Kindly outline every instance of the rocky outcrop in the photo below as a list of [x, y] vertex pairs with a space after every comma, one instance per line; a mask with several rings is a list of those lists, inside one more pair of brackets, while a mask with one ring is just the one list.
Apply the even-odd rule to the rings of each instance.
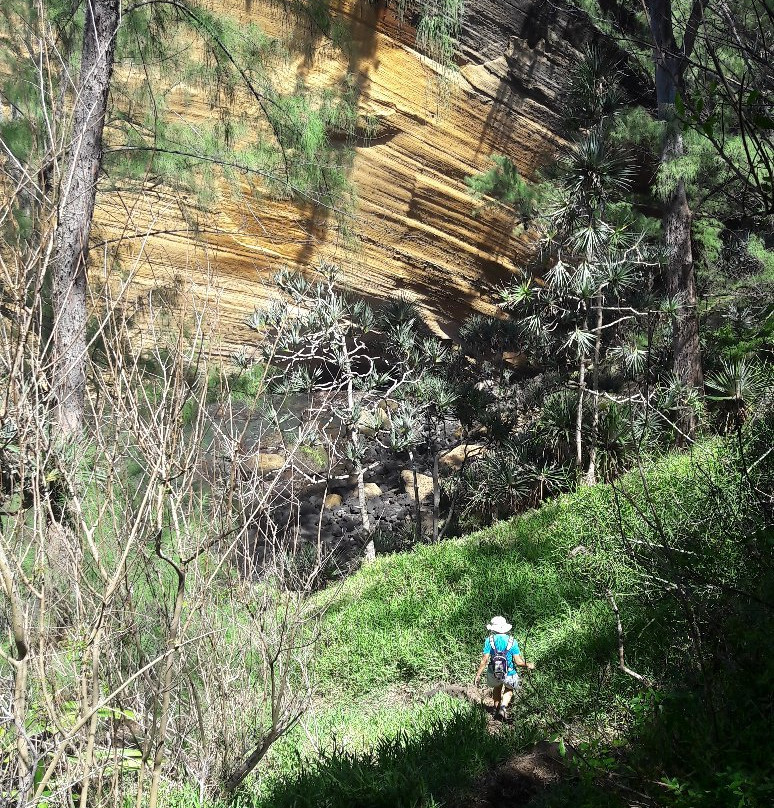
[[[224, 200], [215, 211], [201, 211], [195, 224], [183, 217], [173, 196], [158, 188], [145, 199], [135, 200], [105, 192], [99, 197], [98, 228], [102, 237], [114, 238], [127, 231], [144, 235], [126, 242], [123, 263], [137, 274], [132, 294], [141, 299], [150, 287], [167, 284], [183, 275], [215, 300], [224, 351], [253, 339], [243, 320], [267, 294], [266, 281], [281, 264], [305, 269], [322, 256], [339, 262], [353, 291], [380, 300], [402, 292], [417, 300], [438, 333], [453, 334], [455, 322], [471, 311], [492, 312], [492, 292], [527, 260], [531, 248], [528, 236], [514, 236], [510, 213], [497, 207], [475, 212], [464, 178], [486, 169], [491, 153], [508, 154], [527, 178], [557, 150], [563, 76], [590, 32], [578, 16], [556, 9], [554, 4], [529, 0], [468, 0], [462, 28], [460, 70], [439, 90], [439, 67], [416, 51], [414, 29], [398, 19], [392, 4], [332, 0], [332, 13], [350, 28], [351, 40], [346, 57], [321, 40], [311, 45], [311, 54], [287, 65], [287, 70], [318, 86], [331, 85], [350, 72], [358, 84], [360, 112], [378, 125], [372, 138], [360, 140], [352, 159], [350, 179], [356, 193], [352, 243], [340, 244], [328, 211], [264, 199], [239, 203]], [[217, 12], [257, 22], [269, 33], [280, 33], [288, 22], [279, 5], [210, 0]], [[194, 121], [210, 114], [204, 94], [188, 89], [166, 99], [184, 118]]]

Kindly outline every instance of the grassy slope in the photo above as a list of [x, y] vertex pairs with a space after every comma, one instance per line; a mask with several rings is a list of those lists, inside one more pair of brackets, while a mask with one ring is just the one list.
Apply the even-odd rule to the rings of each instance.
[[[540, 666], [534, 681], [547, 686], [561, 672], [563, 679], [583, 672], [590, 665], [612, 661], [616, 645], [614, 618], [603, 593], [608, 586], [618, 593], [631, 582], [632, 570], [621, 560], [620, 525], [632, 537], [652, 514], [640, 514], [626, 496], [641, 501], [642, 482], [635, 472], [613, 487], [605, 485], [581, 489], [525, 514], [459, 540], [421, 546], [411, 552], [380, 558], [347, 581], [328, 613], [326, 639], [317, 663], [321, 689], [328, 698], [347, 699], [363, 692], [381, 696], [393, 689], [421, 689], [426, 682], [469, 682], [478, 662], [488, 621], [494, 613], [507, 615], [525, 654]], [[671, 456], [658, 462], [645, 478], [660, 517], [676, 533], [676, 522], [699, 520], [706, 473], [720, 475], [711, 447], [704, 447], [700, 472], [690, 456]], [[366, 665], [352, 665], [352, 658], [358, 655], [368, 661]], [[582, 545], [589, 552], [572, 555], [570, 551]], [[646, 669], [653, 659], [642, 660]], [[629, 664], [637, 668], [636, 656]]]
[[[636, 694], [635, 682], [616, 668], [617, 641], [614, 618], [605, 595], [608, 588], [616, 593], [629, 638], [627, 664], [645, 674], [654, 676], [684, 653], [679, 625], [669, 643], [662, 642], [664, 621], [673, 620], [667, 598], [662, 607], [627, 594], [643, 587], [637, 567], [623, 561], [622, 535], [637, 542], [651, 537], [658, 522], [676, 543], [701, 535], [704, 542], [724, 541], [706, 504], [732, 489], [729, 468], [717, 460], [717, 445], [705, 445], [696, 456], [671, 456], [654, 463], [644, 477], [630, 473], [616, 485], [584, 489], [469, 537], [382, 558], [349, 579], [333, 598], [317, 663], [320, 699], [308, 721], [305, 742], [300, 733], [277, 746], [264, 779], [251, 801], [263, 805], [432, 805], [433, 798], [465, 785], [485, 767], [534, 737], [573, 733], [586, 722], [625, 732], [624, 710]], [[425, 707], [411, 702], [435, 682], [469, 683], [478, 661], [486, 623], [493, 614], [506, 614], [527, 657], [539, 667], [521, 692], [515, 725], [492, 743], [484, 728], [481, 713], [440, 697]], [[299, 744], [330, 748], [330, 737], [337, 752], [312, 769], [301, 766], [294, 748]], [[734, 553], [718, 545], [724, 561], [712, 575], [734, 575]], [[646, 488], [654, 506], [642, 508]], [[390, 745], [396, 737], [403, 738], [400, 750]], [[570, 553], [582, 544], [589, 552]]]

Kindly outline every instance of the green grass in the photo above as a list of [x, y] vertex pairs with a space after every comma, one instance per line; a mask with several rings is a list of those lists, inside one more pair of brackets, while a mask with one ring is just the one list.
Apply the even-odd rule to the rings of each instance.
[[[723, 588], [753, 586], [743, 537], [755, 528], [750, 498], [724, 444], [709, 441], [690, 454], [674, 455], [652, 461], [645, 473], [633, 472], [615, 484], [581, 489], [525, 514], [467, 537], [380, 558], [344, 582], [339, 590], [324, 594], [331, 601], [316, 659], [317, 695], [304, 727], [278, 744], [266, 760], [262, 774], [242, 797], [252, 806], [275, 808], [296, 805], [432, 806], [471, 786], [477, 776], [506, 755], [540, 737], [562, 737], [590, 743], [588, 758], [602, 768], [618, 764], [621, 752], [609, 753], [605, 745], [640, 745], [639, 755], [656, 754], [672, 741], [678, 743], [688, 765], [691, 732], [707, 732], [687, 619], [671, 589], [657, 580], [671, 575], [696, 604], [696, 617], [709, 642], [723, 634], [716, 622], [732, 618], [718, 594]], [[420, 698], [433, 683], [469, 683], [479, 660], [487, 622], [493, 614], [506, 614], [527, 658], [538, 665], [518, 695], [513, 726], [495, 738], [484, 729], [482, 711], [440, 695], [425, 706]], [[627, 665], [659, 683], [655, 695], [644, 699], [636, 682], [617, 668], [617, 629], [606, 591], [615, 593], [626, 632]], [[578, 778], [583, 805], [612, 796], [600, 797], [592, 775]], [[734, 701], [719, 684], [717, 698], [729, 706]], [[732, 619], [747, 620], [744, 603]]]
[[212, 375], [208, 381], [209, 389], [209, 396], [215, 399], [226, 390], [233, 401], [246, 404], [254, 407], [257, 399], [261, 393], [265, 391], [266, 383], [266, 366], [261, 363], [256, 363], [249, 367], [227, 372], [223, 370]]
[[[623, 479], [615, 490], [609, 485], [582, 489], [521, 516], [459, 540], [417, 547], [412, 552], [383, 557], [345, 582], [327, 613], [326, 638], [317, 663], [320, 690], [344, 699], [363, 692], [376, 693], [408, 685], [418, 687], [438, 681], [467, 682], [472, 678], [486, 633], [485, 626], [493, 614], [506, 614], [527, 657], [538, 664], [535, 683], [551, 687], [558, 673], [578, 675], [611, 659], [616, 643], [614, 619], [603, 593], [609, 587], [618, 593], [633, 584], [637, 572], [621, 558], [620, 524], [633, 537], [643, 519], [626, 497], [641, 501], [643, 484], [634, 473]], [[645, 479], [657, 506], [656, 516], [675, 533], [686, 520], [695, 524], [708, 486], [716, 486], [724, 473], [711, 445], [702, 450], [700, 473], [689, 455], [664, 459]], [[582, 545], [588, 552], [572, 555], [573, 549]], [[358, 665], [351, 663], [356, 657], [366, 661]], [[373, 677], [372, 665], [380, 671]]]
[[503, 758], [508, 748], [500, 739], [485, 732], [485, 714], [474, 708], [444, 704], [417, 710], [422, 722], [410, 721], [392, 734], [384, 734], [373, 740], [365, 750], [351, 748], [348, 736], [341, 738], [320, 753], [312, 765], [299, 766], [297, 779], [278, 779], [273, 783], [268, 804], [254, 797], [242, 801], [244, 805], [270, 805], [274, 808], [317, 808], [321, 806], [357, 805], [363, 808], [404, 808], [435, 805], [437, 800], [464, 788], [487, 767]]

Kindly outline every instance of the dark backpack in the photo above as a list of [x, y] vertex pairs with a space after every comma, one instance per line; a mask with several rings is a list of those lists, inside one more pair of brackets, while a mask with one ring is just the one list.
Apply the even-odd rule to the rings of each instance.
[[508, 653], [512, 647], [514, 642], [513, 638], [509, 636], [507, 645], [505, 649], [501, 651], [497, 650], [494, 639], [494, 635], [489, 637], [490, 643], [490, 650], [489, 669], [494, 677], [499, 681], [504, 681], [506, 677], [508, 668]]

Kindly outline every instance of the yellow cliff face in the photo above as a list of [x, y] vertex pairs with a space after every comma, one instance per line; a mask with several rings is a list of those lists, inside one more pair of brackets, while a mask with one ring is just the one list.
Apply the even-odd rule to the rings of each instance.
[[[352, 239], [342, 244], [328, 210], [265, 199], [233, 201], [225, 193], [215, 209], [201, 214], [196, 232], [187, 224], [173, 195], [157, 188], [149, 195], [131, 200], [107, 192], [98, 198], [97, 230], [102, 238], [117, 238], [125, 230], [149, 235], [130, 239], [122, 248], [122, 266], [136, 273], [130, 296], [142, 298], [150, 287], [168, 284], [176, 275], [216, 301], [220, 334], [225, 350], [253, 341], [244, 319], [271, 291], [268, 281], [280, 265], [307, 269], [322, 257], [338, 262], [353, 292], [381, 300], [402, 292], [415, 299], [439, 333], [454, 334], [455, 323], [472, 311], [493, 313], [493, 291], [530, 256], [529, 238], [513, 236], [514, 221], [507, 211], [491, 208], [474, 215], [475, 205], [463, 180], [488, 168], [491, 153], [507, 154], [528, 179], [555, 152], [560, 141], [556, 133], [559, 86], [554, 81], [577, 51], [557, 33], [534, 40], [530, 2], [495, 0], [468, 0], [465, 61], [440, 91], [437, 66], [419, 54], [414, 47], [414, 31], [382, 3], [334, 0], [333, 12], [348, 24], [352, 39], [347, 56], [320, 42], [309, 57], [301, 57], [285, 66], [290, 79], [297, 73], [310, 85], [332, 86], [350, 71], [359, 87], [359, 113], [378, 123], [372, 139], [357, 141], [349, 178], [356, 194]], [[256, 22], [268, 34], [286, 34], [288, 22], [275, 4], [212, 0], [213, 11]], [[211, 114], [202, 93], [189, 91], [169, 101], [176, 114], [193, 121]], [[497, 21], [501, 17], [481, 54], [475, 49], [476, 26], [482, 17]]]

